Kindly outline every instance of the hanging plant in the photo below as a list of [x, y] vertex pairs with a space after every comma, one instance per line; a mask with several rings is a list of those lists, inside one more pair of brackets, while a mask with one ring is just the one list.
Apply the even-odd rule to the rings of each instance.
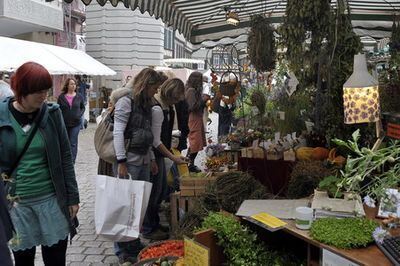
[[[331, 18], [331, 22], [327, 42], [328, 52], [330, 57], [328, 67], [326, 70], [327, 90], [324, 95], [325, 103], [321, 112], [323, 114], [321, 124], [322, 133], [326, 134], [328, 139], [332, 139], [333, 137], [337, 137], [345, 139], [349, 139], [354, 131], [356, 127], [344, 125], [343, 96], [343, 85], [350, 76], [353, 71], [353, 65], [354, 55], [361, 51], [362, 45], [359, 37], [354, 32], [351, 22], [349, 5], [346, 9], [345, 1], [338, 1], [338, 8]], [[366, 126], [363, 131], [366, 137], [368, 135]], [[358, 124], [356, 128], [362, 128]]]
[[253, 65], [257, 71], [268, 71], [273, 69], [275, 65], [275, 60], [276, 54], [275, 43], [274, 30], [270, 23], [269, 19], [261, 15], [254, 15], [251, 19], [251, 27], [250, 32], [248, 36], [248, 52], [250, 60]]
[[400, 112], [400, 105], [398, 104], [398, 100], [400, 96], [400, 78], [399, 74], [400, 64], [400, 26], [395, 17], [393, 22], [392, 29], [392, 34], [391, 39], [389, 44], [390, 52], [389, 70], [384, 72], [381, 77], [381, 84], [379, 93], [381, 101], [382, 111], [387, 112]]
[[[282, 36], [282, 46], [287, 48], [286, 56], [289, 62], [289, 66], [292, 71], [294, 71], [296, 76], [300, 76], [300, 71], [307, 71], [306, 75], [315, 76], [315, 72], [314, 65], [317, 61], [317, 57], [321, 49], [321, 41], [326, 37], [329, 24], [330, 10], [330, 0], [321, 0], [317, 1], [313, 0], [288, 0], [287, 2], [284, 22], [280, 28], [280, 32]], [[306, 44], [307, 39], [311, 40], [310, 45]], [[312, 77], [304, 77], [311, 80], [312, 83]]]

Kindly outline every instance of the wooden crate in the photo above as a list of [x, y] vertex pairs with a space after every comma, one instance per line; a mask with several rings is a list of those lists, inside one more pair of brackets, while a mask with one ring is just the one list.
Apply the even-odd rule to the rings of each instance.
[[194, 196], [182, 196], [180, 192], [176, 192], [171, 194], [170, 193], [170, 197], [171, 219], [171, 232], [175, 232], [178, 227], [179, 227], [179, 223], [183, 215], [193, 208], [196, 197]]
[[198, 196], [204, 193], [205, 191], [206, 186], [211, 182], [215, 181], [216, 177], [214, 176], [210, 176], [208, 177], [182, 177], [180, 181], [180, 188], [181, 196]]

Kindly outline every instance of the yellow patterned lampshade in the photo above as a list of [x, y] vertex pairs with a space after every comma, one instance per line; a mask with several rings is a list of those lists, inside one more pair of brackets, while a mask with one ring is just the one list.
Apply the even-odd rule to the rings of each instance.
[[345, 124], [367, 123], [379, 121], [380, 117], [380, 110], [379, 97], [378, 86], [369, 86], [371, 87], [349, 88], [344, 87], [343, 97], [344, 103], [344, 120]]
[[346, 124], [367, 123], [380, 121], [380, 106], [379, 99], [378, 82], [369, 73], [367, 69], [366, 59], [364, 54], [358, 54], [354, 56], [354, 69], [352, 74], [343, 86], [344, 123]]

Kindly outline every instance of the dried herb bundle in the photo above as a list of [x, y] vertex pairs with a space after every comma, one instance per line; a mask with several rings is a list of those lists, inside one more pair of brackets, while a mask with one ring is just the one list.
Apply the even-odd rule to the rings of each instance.
[[332, 174], [332, 170], [325, 167], [322, 161], [299, 161], [294, 167], [291, 176], [288, 187], [288, 198], [299, 198], [306, 197], [312, 194], [315, 188], [317, 188], [319, 183], [323, 178]]
[[222, 209], [227, 211], [231, 213], [236, 213], [243, 201], [249, 199], [263, 199], [270, 197], [265, 188], [261, 183], [248, 173], [237, 171], [233, 172], [229, 172], [217, 178], [215, 185], [216, 187], [216, 194], [218, 202]]
[[218, 177], [215, 182], [207, 185], [205, 193], [198, 198], [196, 198], [192, 209], [186, 213], [184, 217], [181, 221], [179, 227], [175, 233], [176, 238], [184, 237], [182, 235], [191, 236], [195, 227], [200, 225], [203, 219], [207, 216], [209, 212], [215, 212], [222, 209], [231, 213], [236, 213], [243, 201], [247, 199], [266, 199], [274, 197], [267, 192], [265, 187], [253, 177], [247, 173], [237, 171], [226, 173]]
[[269, 21], [269, 19], [262, 15], [254, 15], [251, 19], [251, 28], [250, 32], [248, 36], [248, 52], [250, 59], [251, 63], [253, 64], [257, 71], [268, 71], [274, 68], [275, 64], [276, 51], [275, 46], [275, 38], [273, 33], [274, 31]]

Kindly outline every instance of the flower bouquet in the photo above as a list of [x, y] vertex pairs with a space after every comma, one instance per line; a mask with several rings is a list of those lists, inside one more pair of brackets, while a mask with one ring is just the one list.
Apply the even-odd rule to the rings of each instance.
[[222, 144], [216, 143], [217, 144], [211, 143], [206, 148], [205, 152], [208, 157], [218, 156], [223, 152], [225, 148]]
[[208, 171], [214, 172], [218, 172], [221, 171], [221, 168], [228, 164], [228, 159], [225, 157], [209, 157], [208, 159], [207, 157], [205, 164], [207, 172]]

